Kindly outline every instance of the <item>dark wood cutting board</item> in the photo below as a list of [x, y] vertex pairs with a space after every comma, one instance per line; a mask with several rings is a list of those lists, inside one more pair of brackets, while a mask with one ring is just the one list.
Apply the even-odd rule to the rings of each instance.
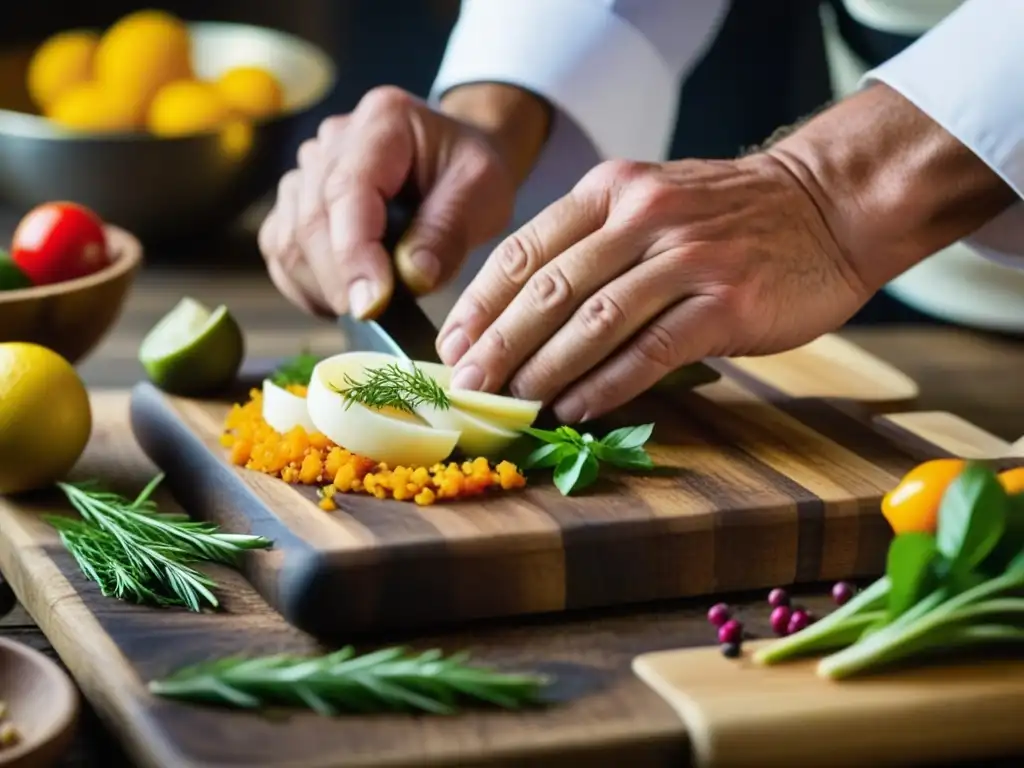
[[[149, 457], [166, 472], [174, 495], [193, 513], [236, 529], [263, 534], [278, 543], [272, 552], [256, 553], [247, 561], [247, 575], [268, 602], [299, 628], [321, 637], [449, 623], [491, 617], [560, 611], [876, 574], [882, 567], [890, 532], [877, 510], [881, 497], [917, 460], [862, 420], [824, 400], [783, 394], [741, 367], [726, 365], [726, 377], [687, 394], [651, 394], [630, 405], [598, 429], [653, 421], [658, 425], [649, 450], [660, 468], [645, 476], [620, 476], [603, 480], [584, 496], [565, 498], [545, 479], [534, 480], [524, 492], [425, 508], [360, 496], [340, 496], [338, 512], [326, 513], [315, 505], [315, 489], [298, 487], [230, 465], [218, 440], [228, 404], [171, 397], [143, 382], [132, 391], [131, 420], [135, 436]], [[817, 355], [817, 365], [841, 365], [834, 357]]]

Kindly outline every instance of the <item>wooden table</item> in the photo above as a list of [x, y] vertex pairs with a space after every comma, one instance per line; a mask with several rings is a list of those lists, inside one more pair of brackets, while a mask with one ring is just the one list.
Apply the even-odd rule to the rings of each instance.
[[[114, 332], [80, 368], [90, 387], [121, 388], [131, 385], [142, 373], [135, 356], [142, 335], [184, 294], [206, 302], [228, 304], [246, 329], [250, 356], [275, 357], [293, 353], [298, 347], [307, 346], [315, 353], [330, 353], [338, 347], [339, 334], [330, 326], [302, 316], [279, 297], [265, 276], [257, 255], [251, 248], [219, 250], [230, 255], [214, 268], [206, 248], [151, 264], [142, 276]], [[477, 645], [521, 643], [525, 654], [542, 648], [602, 670], [608, 682], [594, 706], [615, 708], [628, 713], [647, 737], [647, 755], [623, 757], [623, 765], [664, 765], [685, 763], [685, 748], [679, 739], [680, 725], [673, 712], [629, 673], [629, 662], [636, 653], [706, 641], [709, 633], [704, 617], [707, 600], [696, 600], [672, 605], [558, 619], [531, 620], [470, 632], [459, 632], [453, 642]], [[942, 327], [850, 328], [847, 337], [895, 364], [918, 381], [922, 389], [920, 408], [952, 411], [1004, 438], [1015, 439], [1024, 433], [1024, 408], [1019, 407], [1019, 382], [1024, 379], [1024, 342]], [[76, 744], [63, 766], [115, 766], [128, 764], [111, 734], [87, 710]], [[0, 581], [0, 634], [51, 652], [50, 644]], [[752, 595], [731, 602], [762, 602], [764, 595]]]

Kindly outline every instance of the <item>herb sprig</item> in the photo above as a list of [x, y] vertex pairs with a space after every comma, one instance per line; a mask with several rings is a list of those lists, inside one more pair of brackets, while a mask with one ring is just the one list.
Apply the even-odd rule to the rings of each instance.
[[993, 471], [981, 463], [968, 463], [946, 491], [940, 504], [936, 533], [904, 532], [893, 539], [888, 554], [886, 574], [834, 612], [800, 632], [767, 646], [756, 654], [755, 661], [768, 665], [811, 654], [835, 651], [818, 662], [818, 675], [834, 680], [872, 672], [882, 667], [936, 652], [981, 645], [1024, 644], [1024, 494], [1008, 494]]
[[282, 363], [271, 375], [271, 381], [282, 388], [291, 385], [307, 386], [311, 379], [313, 369], [322, 359], [305, 351]]
[[328, 717], [344, 712], [415, 711], [445, 715], [455, 713], [461, 701], [481, 702], [509, 710], [540, 702], [540, 693], [549, 680], [541, 675], [501, 673], [485, 667], [469, 665], [465, 653], [445, 657], [436, 649], [413, 655], [400, 646], [357, 656], [351, 646], [330, 654], [313, 658], [284, 654], [253, 658], [233, 657], [202, 663], [176, 671], [167, 677], [149, 682], [149, 690], [158, 696], [245, 709], [258, 709], [272, 706], [303, 707]]
[[367, 369], [363, 381], [357, 381], [347, 374], [344, 379], [345, 386], [334, 388], [346, 399], [346, 408], [355, 402], [373, 409], [391, 408], [413, 414], [423, 404], [444, 411], [451, 407], [450, 399], [438, 382], [414, 365], [408, 370], [397, 363], [391, 363], [380, 367]]
[[133, 602], [165, 606], [182, 606], [198, 612], [204, 604], [217, 608], [219, 602], [213, 592], [217, 583], [192, 565], [199, 562], [214, 562], [234, 566], [241, 551], [271, 547], [272, 542], [260, 536], [223, 533], [215, 525], [191, 520], [185, 515], [161, 513], [151, 496], [164, 477], [160, 473], [132, 500], [100, 488], [93, 482], [56, 484], [82, 519], [54, 515], [43, 518], [58, 530], [62, 542], [87, 578], [97, 583], [103, 595]]
[[644, 446], [653, 432], [654, 423], [615, 429], [599, 440], [589, 433], [582, 433], [569, 426], [561, 426], [554, 430], [527, 428], [523, 432], [543, 442], [519, 464], [523, 470], [554, 468], [553, 479], [556, 486], [563, 495], [568, 496], [589, 486], [596, 480], [602, 463], [629, 471], [651, 469], [654, 465]]

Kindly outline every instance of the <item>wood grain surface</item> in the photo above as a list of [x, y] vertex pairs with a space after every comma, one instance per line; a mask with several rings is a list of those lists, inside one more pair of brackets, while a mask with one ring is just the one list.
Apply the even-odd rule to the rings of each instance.
[[702, 768], [743, 768], [747, 766], [786, 766], [790, 768], [860, 768], [864, 766], [898, 766], [920, 761], [980, 759], [1024, 751], [1024, 731], [1019, 727], [1024, 715], [1024, 659], [990, 658], [915, 667], [839, 682], [817, 678], [813, 659], [765, 668], [749, 660], [761, 642], [746, 644], [743, 658], [728, 660], [716, 649], [684, 649], [643, 654], [634, 661], [635, 672], [673, 707], [687, 725], [696, 765]]
[[871, 575], [882, 569], [890, 532], [877, 511], [880, 499], [917, 460], [856, 419], [816, 398], [792, 398], [725, 363], [725, 378], [681, 394], [650, 393], [617, 412], [613, 421], [592, 427], [596, 434], [624, 424], [657, 423], [649, 448], [658, 468], [649, 474], [609, 476], [584, 495], [565, 498], [544, 478], [521, 492], [428, 507], [355, 495], [338, 496], [339, 510], [327, 514], [316, 506], [315, 488], [295, 486], [229, 464], [219, 439], [228, 404], [172, 397], [143, 382], [132, 391], [132, 427], [145, 452], [166, 472], [174, 495], [199, 516], [274, 539], [275, 550], [248, 556], [246, 574], [265, 598], [293, 624], [321, 638], [375, 630], [429, 626], [485, 618], [568, 610]]

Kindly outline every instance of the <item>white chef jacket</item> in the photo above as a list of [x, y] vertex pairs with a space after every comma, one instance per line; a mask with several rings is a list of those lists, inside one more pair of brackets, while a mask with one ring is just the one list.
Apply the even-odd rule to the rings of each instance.
[[[550, 102], [555, 111], [550, 138], [517, 199], [515, 224], [524, 222], [567, 191], [595, 164], [610, 157], [660, 162], [666, 158], [676, 123], [678, 98], [683, 81], [713, 41], [729, 7], [729, 0], [464, 0], [432, 91], [432, 100], [458, 85], [486, 81], [512, 84], [537, 93]], [[893, 32], [927, 33], [906, 50], [866, 74], [862, 83], [883, 82], [897, 90], [977, 154], [1024, 199], [1024, 0], [845, 0], [850, 13], [861, 22]], [[1024, 202], [1017, 203], [964, 242], [985, 256], [1024, 267]], [[490, 244], [474, 256], [447, 293], [461, 291], [490, 249]], [[438, 301], [450, 307], [451, 296]]]

